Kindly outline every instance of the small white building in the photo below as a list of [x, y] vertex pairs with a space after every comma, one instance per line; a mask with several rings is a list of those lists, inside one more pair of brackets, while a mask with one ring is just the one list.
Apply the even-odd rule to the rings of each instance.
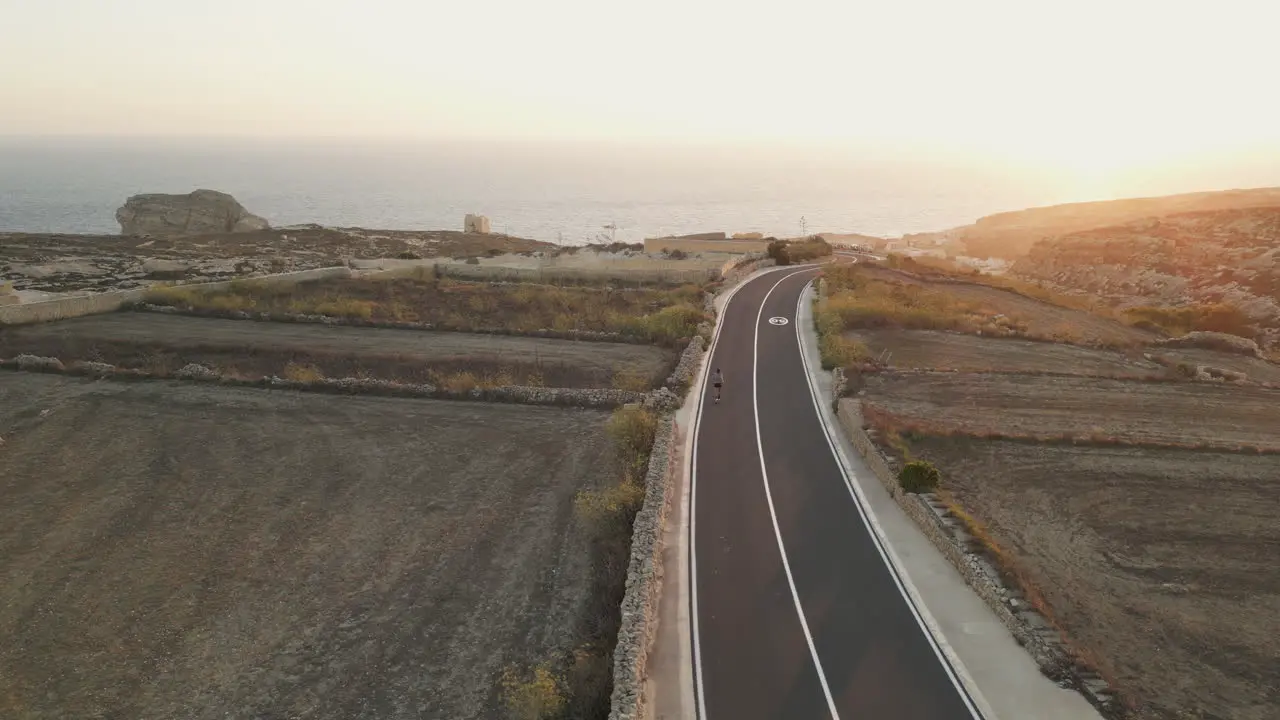
[[464, 232], [468, 233], [491, 234], [491, 225], [490, 220], [484, 215], [466, 214], [464, 222]]

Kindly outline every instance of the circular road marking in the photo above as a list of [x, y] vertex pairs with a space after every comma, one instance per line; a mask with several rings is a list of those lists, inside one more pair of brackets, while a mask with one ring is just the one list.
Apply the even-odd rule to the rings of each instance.
[[775, 316], [768, 319], [769, 324], [780, 326], [788, 324], [788, 319], [784, 317], [779, 317]]

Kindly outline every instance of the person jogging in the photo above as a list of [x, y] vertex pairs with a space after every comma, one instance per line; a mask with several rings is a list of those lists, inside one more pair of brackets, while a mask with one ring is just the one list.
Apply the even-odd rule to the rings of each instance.
[[716, 368], [712, 378], [714, 387], [716, 392], [715, 399], [715, 403], [719, 402], [721, 398], [723, 382], [723, 375], [720, 368]]

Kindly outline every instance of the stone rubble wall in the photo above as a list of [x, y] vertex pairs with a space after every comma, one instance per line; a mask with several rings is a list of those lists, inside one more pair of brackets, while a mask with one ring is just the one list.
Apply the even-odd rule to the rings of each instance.
[[609, 720], [636, 720], [643, 717], [644, 685], [649, 654], [656, 632], [659, 602], [662, 590], [662, 534], [671, 503], [672, 479], [678, 470], [675, 466], [679, 432], [673, 417], [669, 414], [660, 421], [651, 452], [645, 481], [646, 489], [643, 504], [635, 519], [626, 587], [621, 607], [621, 622], [614, 654], [614, 679]]
[[740, 258], [735, 259], [731, 268], [726, 271], [722, 270], [721, 276], [723, 280], [721, 293], [736, 285], [758, 270], [776, 265], [774, 260], [768, 257], [763, 253], [754, 253]]
[[190, 364], [175, 372], [171, 378], [133, 369], [119, 368], [106, 363], [76, 361], [65, 365], [59, 359], [29, 355], [21, 355], [8, 360], [0, 359], [0, 368], [109, 378], [119, 380], [147, 380], [168, 379], [215, 383], [232, 386], [263, 387], [319, 392], [495, 402], [604, 409], [611, 409], [630, 404], [640, 404], [663, 412], [679, 401], [665, 387], [648, 393], [611, 389], [593, 389], [510, 386], [454, 391], [428, 384], [403, 383], [394, 381], [356, 378], [324, 378], [313, 381], [298, 381], [275, 377], [248, 379], [222, 376], [212, 369], [196, 364]]
[[705, 339], [700, 335], [695, 335], [687, 344], [681, 354], [673, 371], [664, 383], [665, 387], [678, 392], [688, 387], [692, 380], [700, 364], [705, 347]]
[[719, 275], [717, 269], [680, 267], [664, 267], [658, 261], [647, 261], [643, 267], [634, 262], [629, 266], [623, 262], [602, 263], [597, 267], [580, 267], [548, 265], [544, 267], [523, 267], [445, 262], [405, 261], [405, 265], [391, 269], [363, 271], [360, 276], [370, 279], [390, 279], [419, 276], [425, 272], [456, 279], [548, 283], [559, 281], [587, 281], [612, 280], [642, 283], [672, 284], [701, 283], [716, 279]]

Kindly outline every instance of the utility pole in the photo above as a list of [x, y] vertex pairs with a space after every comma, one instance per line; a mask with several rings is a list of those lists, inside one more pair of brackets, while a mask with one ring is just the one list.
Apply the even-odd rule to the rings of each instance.
[[604, 226], [604, 229], [608, 230], [610, 234], [610, 243], [616, 242], [616, 233], [617, 227], [616, 222], [612, 222], [609, 224]]
[[800, 234], [801, 238], [806, 237], [807, 221], [803, 215], [800, 219]]

